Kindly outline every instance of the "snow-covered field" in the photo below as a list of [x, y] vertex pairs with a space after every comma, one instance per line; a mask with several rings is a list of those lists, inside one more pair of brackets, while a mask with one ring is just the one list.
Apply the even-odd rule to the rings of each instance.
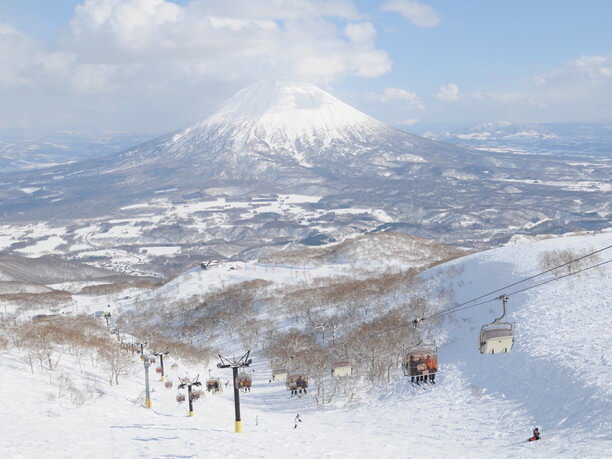
[[[0, 250], [30, 257], [61, 254], [69, 259], [82, 260], [94, 265], [126, 274], [163, 277], [151, 269], [150, 264], [162, 257], [169, 257], [186, 252], [188, 243], [197, 254], [198, 247], [219, 238], [220, 232], [236, 227], [236, 219], [248, 223], [249, 230], [266, 224], [265, 215], [278, 214], [277, 219], [283, 221], [294, 221], [307, 224], [310, 232], [331, 233], [341, 231], [329, 221], [330, 210], [309, 208], [311, 204], [316, 204], [322, 197], [294, 194], [280, 195], [263, 195], [254, 199], [245, 199], [220, 197], [208, 200], [195, 200], [177, 204], [164, 197], [120, 208], [120, 218], [103, 217], [97, 220], [78, 221], [67, 227], [55, 227], [47, 222], [25, 225], [0, 224]], [[363, 207], [345, 207], [332, 210], [334, 215], [350, 216], [371, 215], [368, 228], [391, 222], [392, 218], [382, 209]], [[156, 231], [160, 228], [171, 228], [179, 233], [169, 235]], [[186, 228], [194, 233], [187, 237], [179, 231]]]
[[[67, 355], [55, 372], [29, 371], [29, 366], [12, 351], [2, 354], [0, 388], [0, 445], [3, 457], [370, 457], [604, 457], [612, 450], [610, 361], [607, 354], [612, 347], [612, 336], [608, 327], [611, 294], [610, 263], [518, 294], [511, 294], [524, 287], [553, 278], [549, 274], [506, 290], [510, 294], [508, 319], [516, 324], [516, 341], [511, 354], [480, 355], [476, 341], [480, 327], [501, 314], [501, 304], [492, 302], [447, 316], [438, 334], [440, 369], [435, 386], [415, 388], [398, 372], [391, 385], [359, 394], [358, 401], [348, 405], [344, 398], [323, 409], [316, 408], [309, 396], [290, 399], [283, 383], [269, 383], [270, 367], [259, 353], [253, 353], [253, 391], [241, 396], [244, 433], [234, 434], [232, 390], [217, 396], [208, 394], [195, 404], [195, 417], [187, 417], [187, 406], [175, 402], [177, 377], [186, 375], [187, 369], [181, 362], [178, 371], [168, 372], [176, 387], [167, 390], [152, 371], [153, 407], [150, 411], [142, 406], [143, 372], [139, 360], [117, 386], [110, 387], [100, 369], [91, 369], [88, 377], [81, 374]], [[544, 251], [568, 249], [584, 253], [612, 245], [612, 232], [560, 238], [514, 244], [460, 258], [425, 272], [424, 279], [453, 291], [459, 303], [540, 272], [539, 259]], [[81, 406], [73, 404], [70, 395], [58, 396], [57, 375], [69, 371], [78, 387], [95, 394]], [[295, 270], [278, 267], [257, 267], [249, 275], [259, 273], [289, 283]], [[525, 441], [536, 425], [543, 433], [543, 441], [529, 443]], [[190, 376], [208, 377], [208, 368], [188, 368]], [[212, 373], [228, 381], [231, 373], [211, 367]], [[599, 254], [599, 262], [611, 259], [611, 248]], [[293, 419], [298, 412], [304, 421], [294, 430]], [[231, 275], [244, 276], [245, 271], [235, 269]]]

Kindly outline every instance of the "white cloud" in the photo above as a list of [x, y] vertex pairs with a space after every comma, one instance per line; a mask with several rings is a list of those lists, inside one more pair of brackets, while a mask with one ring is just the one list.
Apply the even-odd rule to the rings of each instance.
[[569, 66], [575, 69], [583, 75], [590, 79], [605, 79], [612, 78], [612, 59], [607, 56], [580, 56], [582, 57], [569, 62]]
[[363, 15], [359, 13], [352, 1], [348, 0], [235, 0], [224, 2], [216, 0], [200, 0], [190, 3], [190, 10], [196, 12], [198, 16], [207, 15], [222, 17], [229, 17], [255, 19], [267, 19], [274, 17], [283, 20], [306, 20], [323, 17], [330, 18], [341, 18], [353, 21], [362, 19]]
[[486, 93], [476, 92], [471, 95], [476, 100], [492, 102], [499, 104], [508, 105], [514, 104], [515, 105], [527, 105], [532, 107], [541, 108], [545, 106], [545, 104], [526, 94], [518, 93], [506, 93], [484, 92]]
[[[27, 110], [18, 104], [19, 98], [28, 98], [42, 106], [54, 93], [71, 98], [75, 116], [81, 121], [96, 107], [96, 115], [102, 111], [100, 101], [115, 123], [129, 114], [140, 115], [146, 105], [170, 107], [183, 118], [174, 120], [172, 127], [204, 115], [192, 100], [215, 100], [219, 93], [210, 94], [210, 85], [226, 88], [226, 94], [259, 78], [304, 80], [325, 85], [346, 76], [377, 77], [391, 70], [392, 63], [387, 53], [375, 45], [376, 27], [365, 20], [351, 0], [235, 0], [229, 3], [210, 0], [192, 0], [184, 6], [165, 0], [86, 0], [77, 6], [64, 36], [55, 48], [35, 41], [9, 25], [0, 25], [0, 98], [3, 102], [0, 112]], [[40, 110], [39, 117], [47, 123], [60, 119]], [[193, 104], [191, 119], [189, 114], [179, 99], [185, 104]], [[153, 115], [150, 110], [142, 119], [143, 124]], [[18, 86], [23, 92], [10, 91]], [[166, 119], [173, 116], [165, 111]]]
[[513, 119], [536, 121], [592, 121], [597, 122], [610, 119], [612, 102], [612, 56], [590, 56], [584, 55], [568, 61], [544, 74], [535, 76], [527, 80], [522, 88], [512, 91], [475, 92], [469, 96], [479, 111], [492, 111], [503, 116], [512, 115]]
[[435, 96], [439, 99], [445, 101], [451, 102], [459, 100], [459, 90], [458, 86], [454, 83], [450, 83], [439, 87], [439, 88]]
[[419, 121], [419, 119], [408, 119], [398, 123], [398, 125], [408, 126], [412, 126], [418, 123]]
[[415, 25], [422, 27], [434, 27], [439, 23], [440, 19], [438, 15], [432, 7], [413, 0], [391, 0], [384, 3], [380, 8], [384, 11], [390, 11], [399, 13], [403, 17]]
[[562, 80], [606, 80], [612, 78], [612, 56], [592, 56], [584, 55], [569, 61], [559, 68], [553, 70], [544, 76], [536, 77], [548, 82], [552, 82]]
[[118, 65], [129, 63], [147, 64], [164, 62], [191, 70], [196, 69], [198, 74], [221, 78], [245, 76], [252, 78], [278, 77], [327, 81], [345, 74], [371, 77], [378, 76], [390, 70], [391, 61], [385, 52], [376, 48], [374, 41], [377, 32], [370, 22], [349, 23], [343, 30], [338, 28], [335, 18], [351, 20], [359, 19], [360, 15], [351, 2], [341, 1], [274, 0], [221, 2], [209, 0], [191, 2], [185, 8], [164, 0], [89, 0], [79, 6], [71, 23], [71, 49], [88, 60], [95, 59], [95, 63]]
[[82, 44], [103, 34], [118, 46], [128, 50], [134, 51], [145, 48], [153, 42], [157, 42], [156, 36], [164, 32], [164, 26], [178, 23], [183, 14], [183, 8], [173, 3], [162, 0], [86, 0], [84, 4], [77, 5], [74, 16], [70, 23], [70, 28], [74, 41]]
[[369, 42], [373, 41], [377, 33], [375, 28], [372, 23], [368, 22], [362, 22], [358, 23], [349, 23], [345, 28], [345, 33], [347, 37], [356, 42]]
[[411, 92], [405, 89], [392, 87], [388, 87], [380, 94], [375, 94], [371, 95], [371, 98], [386, 104], [390, 103], [397, 104], [399, 103], [407, 105], [413, 108], [422, 109], [424, 108], [422, 101], [418, 95], [414, 92]]

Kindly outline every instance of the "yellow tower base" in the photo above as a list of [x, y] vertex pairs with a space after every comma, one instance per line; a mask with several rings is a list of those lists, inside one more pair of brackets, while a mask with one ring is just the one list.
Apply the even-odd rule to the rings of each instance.
[[241, 421], [235, 421], [235, 432], [238, 433], [242, 433], [242, 425]]
[[161, 376], [161, 382], [165, 382], [165, 376]]
[[152, 408], [152, 403], [150, 399], [145, 399], [145, 404], [146, 408]]
[[194, 416], [194, 411], [189, 411], [189, 416], [192, 417]]

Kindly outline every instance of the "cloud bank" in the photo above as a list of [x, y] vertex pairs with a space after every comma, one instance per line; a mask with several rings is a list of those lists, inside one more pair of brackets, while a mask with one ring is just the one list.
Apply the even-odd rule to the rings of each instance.
[[[172, 98], [210, 100], [207, 90], [211, 83], [236, 87], [259, 78], [288, 79], [313, 82], [324, 85], [348, 76], [371, 78], [390, 72], [392, 63], [387, 53], [375, 45], [377, 30], [371, 22], [365, 20], [351, 1], [275, 0], [221, 2], [210, 0], [193, 1], [183, 6], [164, 0], [86, 0], [76, 8], [60, 44], [53, 49], [28, 37], [10, 25], [0, 24], [0, 94], [17, 111], [16, 101], [21, 95], [32, 124], [43, 122], [34, 115], [31, 106], [54, 94], [70, 98], [74, 110], [96, 107], [99, 114], [107, 113], [112, 118], [112, 99], [121, 107], [130, 99], [146, 104], [155, 99], [159, 109], [175, 110]], [[10, 125], [9, 114], [1, 112], [0, 123]], [[152, 120], [143, 120], [143, 127]], [[180, 91], [190, 93], [181, 97]]]

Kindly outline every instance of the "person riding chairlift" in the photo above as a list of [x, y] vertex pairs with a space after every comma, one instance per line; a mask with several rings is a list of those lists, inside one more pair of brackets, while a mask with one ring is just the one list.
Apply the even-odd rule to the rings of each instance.
[[415, 356], [411, 355], [409, 361], [409, 367], [411, 378], [411, 383], [415, 383], [417, 380], [417, 376], [418, 372], [417, 367], [417, 362], [414, 357]]
[[426, 360], [425, 362], [426, 366], [429, 371], [429, 381], [434, 384], [435, 384], [435, 375], [437, 368], [437, 363], [435, 359], [430, 355], [428, 355]]
[[427, 374], [423, 374], [427, 369], [426, 363], [426, 359], [422, 356], [419, 356], [417, 363], [418, 376], [417, 377], [417, 384], [421, 382], [426, 382], [427, 378]]

